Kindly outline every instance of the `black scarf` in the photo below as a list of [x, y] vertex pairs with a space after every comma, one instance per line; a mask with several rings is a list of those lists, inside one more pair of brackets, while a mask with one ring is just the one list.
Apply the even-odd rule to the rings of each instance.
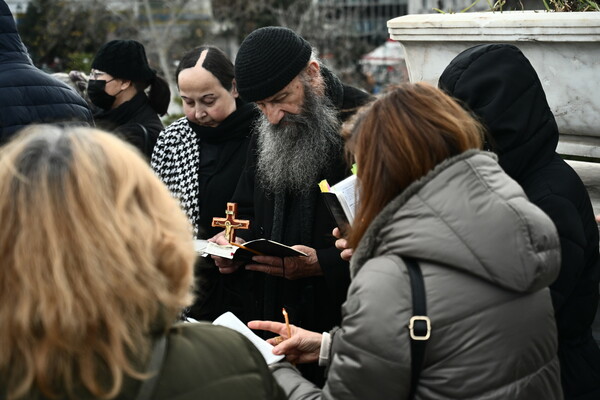
[[109, 110], [103, 110], [95, 114], [94, 117], [98, 127], [110, 130], [123, 125], [129, 122], [136, 111], [148, 104], [149, 104], [149, 100], [144, 92], [139, 92], [130, 100], [118, 106], [117, 108]]
[[208, 127], [195, 124], [188, 120], [189, 126], [197, 135], [201, 142], [205, 141], [212, 144], [217, 144], [236, 139], [245, 137], [248, 133], [247, 124], [240, 122], [255, 118], [258, 113], [257, 108], [251, 103], [247, 103], [240, 99], [236, 99], [236, 110], [225, 119], [216, 127]]

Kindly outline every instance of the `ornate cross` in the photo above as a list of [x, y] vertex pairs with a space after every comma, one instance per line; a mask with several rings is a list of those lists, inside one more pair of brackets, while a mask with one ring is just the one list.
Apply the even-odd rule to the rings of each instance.
[[240, 220], [236, 219], [237, 207], [237, 203], [229, 203], [228, 201], [226, 212], [225, 210], [226, 217], [222, 218], [214, 217], [212, 221], [212, 227], [218, 227], [225, 228], [225, 239], [230, 243], [235, 242], [235, 229], [249, 229], [250, 221], [246, 220]]

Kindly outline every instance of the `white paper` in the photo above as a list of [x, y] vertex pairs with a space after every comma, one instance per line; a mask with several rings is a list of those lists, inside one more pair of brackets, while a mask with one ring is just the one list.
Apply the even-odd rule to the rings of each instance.
[[234, 254], [238, 247], [231, 245], [219, 245], [213, 242], [208, 242], [204, 248], [204, 253], [212, 255], [218, 256], [229, 259], [233, 259]]
[[274, 355], [272, 352], [273, 346], [268, 343], [253, 332], [231, 312], [226, 312], [213, 321], [213, 325], [220, 325], [235, 330], [248, 338], [253, 343], [263, 356], [267, 364], [272, 364], [280, 360], [285, 356], [281, 355]]
[[208, 241], [206, 240], [195, 240], [193, 241], [194, 249], [196, 252], [197, 253], [202, 254], [206, 252], [204, 251], [208, 243]]

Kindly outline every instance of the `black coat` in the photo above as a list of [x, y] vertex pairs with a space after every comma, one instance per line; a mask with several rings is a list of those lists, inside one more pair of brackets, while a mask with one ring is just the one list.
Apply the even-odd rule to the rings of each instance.
[[[245, 296], [243, 320], [260, 319], [282, 321], [282, 307], [286, 308], [291, 323], [312, 331], [324, 332], [341, 323], [341, 307], [345, 300], [350, 280], [349, 265], [340, 258], [340, 252], [334, 246], [335, 239], [331, 233], [336, 224], [315, 183], [313, 192], [304, 198], [288, 194], [285, 200], [295, 211], [275, 216], [274, 196], [268, 194], [255, 179], [256, 169], [257, 141], [255, 137], [250, 145], [245, 167], [233, 197], [232, 201], [238, 203], [240, 217], [250, 220], [251, 232], [239, 230], [237, 235], [247, 240], [258, 238], [274, 239], [288, 245], [305, 245], [315, 249], [323, 275], [292, 280], [272, 276], [259, 272], [242, 270], [237, 272], [245, 276], [243, 281], [246, 286], [242, 292]], [[371, 96], [361, 90], [342, 84], [336, 76], [323, 67], [321, 72], [326, 83], [326, 94], [339, 111], [339, 118], [344, 121], [361, 106], [371, 100]], [[335, 184], [350, 173], [341, 153], [331, 155], [332, 162], [330, 168], [322, 173], [318, 180], [325, 179], [331, 184]], [[303, 375], [319, 386], [324, 383], [324, 372], [316, 364], [301, 366]], [[278, 225], [285, 232], [275, 232], [274, 217], [281, 221]], [[289, 239], [310, 237], [310, 239]]]
[[72, 123], [93, 126], [93, 120], [91, 112], [85, 100], [66, 84], [38, 69], [34, 66], [18, 33], [14, 19], [6, 3], [1, 0], [0, 5], [0, 143], [4, 143], [17, 131], [27, 125], [34, 123], [50, 123], [55, 122]]
[[487, 126], [491, 135], [490, 145], [499, 156], [499, 162], [505, 171], [522, 186], [530, 200], [550, 216], [560, 236], [562, 256], [561, 271], [556, 281], [550, 286], [557, 324], [563, 388], [567, 399], [583, 395], [596, 399], [600, 398], [600, 351], [592, 337], [591, 326], [598, 306], [600, 273], [598, 232], [589, 195], [579, 176], [555, 151], [560, 135], [537, 74], [525, 56], [515, 47], [510, 45], [495, 44], [477, 46], [465, 51], [455, 58], [440, 77], [440, 87], [464, 102]]
[[[335, 238], [330, 234], [336, 225], [322, 197], [317, 195], [312, 232], [312, 243], [283, 243], [289, 245], [302, 244], [316, 249], [319, 262], [324, 273], [324, 277], [310, 277], [292, 281], [268, 276], [260, 272], [246, 271], [248, 286], [246, 293], [250, 296], [246, 301], [247, 308], [242, 319], [246, 321], [258, 319], [281, 320], [281, 307], [286, 306], [292, 323], [307, 329], [320, 332], [327, 331], [341, 322], [341, 305], [344, 301], [349, 283], [348, 263], [340, 259], [340, 252], [334, 246]], [[275, 207], [273, 196], [266, 193], [264, 189], [254, 181], [256, 161], [256, 138], [253, 138], [248, 155], [248, 160], [232, 201], [237, 203], [239, 218], [250, 219], [251, 232], [239, 230], [235, 233], [246, 240], [261, 238], [271, 239]], [[320, 177], [331, 183], [339, 182], [350, 173], [344, 161], [340, 160]]]
[[[290, 280], [269, 276], [263, 273], [246, 271], [248, 288], [244, 320], [259, 319], [281, 320], [281, 308], [285, 306], [290, 317], [290, 322], [307, 329], [319, 332], [327, 331], [341, 322], [341, 305], [345, 301], [349, 280], [348, 263], [340, 259], [340, 252], [334, 246], [335, 238], [330, 234], [336, 225], [315, 183], [315, 204], [302, 205], [313, 208], [314, 215], [312, 223], [311, 241], [303, 243], [283, 243], [289, 245], [300, 244], [315, 248], [324, 276]], [[232, 200], [238, 204], [240, 217], [251, 220], [251, 231], [238, 230], [237, 235], [247, 240], [258, 238], [272, 238], [275, 205], [273, 196], [266, 193], [264, 188], [255, 181], [256, 169], [257, 140], [255, 135], [250, 145], [245, 167]], [[339, 110], [340, 119], [346, 119], [371, 98], [367, 93], [355, 88], [341, 84], [337, 78], [323, 67], [322, 72], [327, 84], [327, 94]], [[327, 179], [330, 184], [335, 184], [350, 174], [342, 154], [332, 154], [333, 164], [319, 179]], [[292, 230], [300, 230], [300, 226], [292, 226]]]
[[[237, 100], [237, 109], [216, 128], [193, 125], [184, 117], [169, 125], [160, 135], [152, 157], [152, 167], [174, 196], [178, 198], [183, 208], [194, 227], [196, 238], [207, 239], [223, 230], [211, 226], [213, 217], [224, 217], [227, 203], [231, 199], [243, 168], [258, 111], [253, 105]], [[220, 274], [211, 258], [200, 257], [196, 265], [197, 289], [197, 299], [187, 312], [188, 316], [200, 320], [213, 320], [227, 310], [239, 316], [243, 316], [243, 297], [241, 293], [244, 289], [243, 275], [239, 273], [226, 275]], [[216, 158], [210, 174], [200, 170], [205, 161], [200, 159], [204, 153], [201, 149], [210, 144]]]
[[94, 118], [98, 127], [116, 134], [126, 141], [138, 148], [149, 160], [152, 155], [152, 152], [157, 140], [159, 134], [164, 127], [157, 113], [151, 106], [148, 98], [145, 93], [138, 93], [130, 100], [120, 105], [114, 109], [106, 111], [102, 111], [94, 115]]

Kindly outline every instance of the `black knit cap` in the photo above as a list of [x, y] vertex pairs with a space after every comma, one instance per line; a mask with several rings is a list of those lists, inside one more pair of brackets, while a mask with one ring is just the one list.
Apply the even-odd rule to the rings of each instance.
[[275, 94], [287, 85], [306, 67], [312, 52], [311, 45], [304, 39], [288, 28], [280, 27], [264, 27], [254, 31], [244, 39], [237, 54], [235, 62], [235, 77], [239, 95], [245, 100], [251, 102], [265, 99]]
[[144, 47], [141, 43], [134, 40], [113, 40], [103, 45], [98, 51], [92, 63], [91, 67], [111, 75], [116, 78], [125, 79], [135, 81], [148, 81], [154, 78], [156, 74], [150, 67], [148, 63]]

